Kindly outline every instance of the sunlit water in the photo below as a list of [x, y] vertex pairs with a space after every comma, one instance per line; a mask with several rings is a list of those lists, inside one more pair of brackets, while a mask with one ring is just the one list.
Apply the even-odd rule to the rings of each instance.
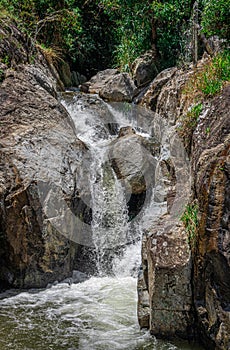
[[[124, 245], [129, 229], [126, 204], [121, 186], [118, 182], [113, 172], [107, 173], [107, 182], [103, 181], [103, 157], [106, 145], [110, 143], [112, 137], [104, 127], [103, 123], [98, 116], [85, 109], [80, 100], [74, 100], [70, 103], [62, 102], [68, 110], [75, 124], [78, 137], [86, 143], [94, 156], [89, 177], [92, 196], [91, 203], [94, 214], [92, 222], [92, 230], [95, 246], [98, 252], [98, 276], [90, 278], [83, 283], [75, 284], [60, 283], [44, 290], [24, 291], [16, 295], [0, 300], [0, 350], [78, 350], [184, 350], [201, 349], [196, 346], [183, 342], [179, 343], [157, 340], [145, 330], [140, 330], [137, 319], [137, 272], [140, 265], [141, 240], [123, 249], [123, 254], [114, 256], [111, 266], [111, 272], [108, 277], [100, 264], [104, 249], [117, 244], [110, 239], [115, 239]], [[147, 127], [138, 124], [138, 113], [129, 108], [125, 112], [115, 111], [110, 105], [107, 110], [114, 114], [113, 119], [120, 126], [131, 125], [144, 136], [148, 135], [146, 131]], [[153, 220], [153, 213], [156, 209], [159, 214], [160, 206], [154, 209], [154, 202], [152, 206], [147, 207], [141, 219], [132, 228], [141, 237], [144, 222], [149, 218]], [[108, 224], [106, 229], [104, 224], [105, 220]]]

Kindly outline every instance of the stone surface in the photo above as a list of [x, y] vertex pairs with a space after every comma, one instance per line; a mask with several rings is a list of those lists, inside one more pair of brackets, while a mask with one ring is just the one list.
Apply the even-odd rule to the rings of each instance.
[[[147, 142], [142, 136], [135, 134], [135, 131], [130, 127], [124, 127], [120, 129], [118, 138], [111, 143], [110, 155], [110, 159], [113, 167], [119, 179], [125, 180], [127, 190], [129, 188], [130, 193], [136, 194], [140, 194], [146, 191], [148, 187], [153, 179], [153, 171], [154, 171], [156, 162], [153, 156], [145, 146]], [[159, 150], [159, 144], [156, 143], [151, 145], [153, 154], [155, 150], [155, 155]]]
[[152, 202], [156, 206], [152, 206], [151, 217], [142, 239], [142, 270], [138, 278], [138, 317], [140, 326], [149, 328], [152, 334], [165, 338], [172, 337], [193, 338], [193, 303], [191, 282], [192, 270], [192, 261], [186, 232], [179, 218], [182, 213], [187, 202], [190, 191], [189, 172], [190, 169], [185, 160], [185, 156], [180, 142], [174, 140], [175, 131], [173, 126], [167, 125], [161, 129], [163, 139], [160, 138], [162, 146], [155, 169], [155, 188]]
[[[57, 220], [63, 207], [58, 205], [59, 200], [65, 203], [67, 213], [71, 213], [71, 203], [75, 193], [78, 170], [86, 150], [84, 144], [76, 138], [73, 125], [66, 111], [57, 100], [56, 81], [45, 61], [39, 53], [34, 64], [25, 61], [27, 57], [25, 53], [27, 49], [22, 35], [12, 26], [5, 23], [1, 30], [5, 34], [4, 45], [0, 47], [0, 54], [2, 58], [5, 53], [5, 44], [8, 48], [9, 62], [5, 67], [4, 79], [1, 83], [0, 96], [1, 105], [0, 124], [0, 245], [0, 289], [11, 287], [44, 287], [50, 282], [59, 281], [68, 276], [74, 267], [74, 260], [77, 253], [78, 245], [71, 240], [74, 231], [70, 229], [72, 216], [67, 216], [69, 232], [63, 234], [62, 229], [51, 220]], [[51, 196], [56, 190], [61, 196]], [[12, 34], [12, 41], [8, 33], [9, 29]], [[14, 45], [18, 51], [14, 53]]]
[[72, 86], [78, 87], [81, 84], [85, 83], [87, 81], [86, 77], [78, 72], [74, 71], [72, 71], [71, 74], [71, 80]]
[[[197, 197], [200, 210], [200, 218], [199, 222], [198, 235], [193, 253], [194, 267], [194, 299], [198, 320], [198, 327], [202, 338], [207, 348], [224, 350], [230, 348], [230, 240], [230, 85], [227, 85], [221, 94], [213, 99], [200, 121], [193, 137], [192, 155], [195, 190]], [[206, 133], [209, 127], [210, 132]]]
[[123, 101], [131, 102], [137, 91], [133, 81], [129, 75], [128, 73], [119, 73], [113, 77], [100, 89], [99, 93], [100, 97], [109, 101], [114, 101], [118, 102]]
[[[229, 302], [230, 298], [229, 237], [230, 228], [229, 223], [230, 208], [229, 204], [230, 182], [230, 120], [229, 107], [230, 87], [227, 83], [221, 93], [215, 97], [203, 101], [203, 110], [198, 122], [195, 132], [188, 135], [191, 139], [191, 149], [190, 156], [192, 168], [192, 176], [191, 199], [197, 201], [199, 208], [199, 223], [191, 258], [185, 238], [185, 233], [181, 223], [175, 223], [170, 227], [170, 216], [163, 217], [148, 230], [148, 235], [143, 239], [142, 258], [143, 273], [140, 277], [138, 286], [139, 302], [138, 310], [140, 325], [149, 327], [153, 333], [159, 336], [169, 336], [173, 334], [188, 338], [196, 332], [207, 349], [230, 349], [230, 309]], [[193, 95], [182, 94], [185, 83], [194, 72], [207, 62], [206, 58], [199, 63], [197, 68], [192, 67], [185, 71], [174, 68], [163, 72], [153, 81], [152, 86], [142, 99], [141, 104], [151, 108], [165, 121], [172, 126], [181, 121], [189, 107], [194, 104]], [[175, 199], [175, 175], [169, 158], [161, 164], [161, 173], [163, 178], [171, 167], [171, 185], [166, 190], [168, 209], [174, 205]], [[165, 247], [175, 247], [170, 251], [165, 255]], [[171, 266], [166, 263], [171, 255]], [[184, 282], [180, 285], [176, 284], [178, 279]], [[176, 260], [181, 253], [181, 260]], [[191, 288], [190, 277], [192, 282], [193, 289]], [[184, 306], [177, 309], [179, 304]], [[176, 268], [172, 267], [176, 261]], [[160, 240], [164, 237], [165, 243]], [[193, 323], [195, 318], [198, 323]], [[164, 200], [162, 195], [159, 199]]]
[[[142, 255], [143, 279], [139, 279], [139, 295], [141, 290], [143, 295], [139, 297], [139, 308], [143, 309], [139, 316], [139, 322], [141, 327], [148, 325], [151, 333], [159, 337], [169, 337], [178, 336], [184, 338], [192, 337], [191, 329], [193, 324], [192, 313], [192, 308], [193, 302], [192, 298], [191, 275], [191, 256], [187, 239], [187, 235], [181, 224], [175, 222], [170, 224], [171, 217], [166, 215], [161, 218], [151, 229], [143, 239]], [[148, 323], [147, 320], [147, 314], [149, 308]]]
[[170, 80], [171, 80], [177, 70], [177, 68], [170, 68], [159, 73], [153, 81], [146, 92], [145, 93], [140, 102], [143, 106], [150, 108], [154, 111], [156, 111], [156, 107], [159, 95], [162, 91], [162, 87]]
[[61, 60], [58, 65], [58, 71], [60, 78], [62, 81], [65, 87], [69, 87], [72, 86], [71, 72], [70, 69], [69, 64], [62, 60]]
[[107, 69], [99, 72], [88, 81], [79, 86], [81, 91], [86, 93], [99, 94], [100, 97], [106, 100], [118, 102], [123, 101], [131, 102], [137, 91], [135, 84], [131, 78], [128, 73], [121, 73], [115, 69]]
[[134, 82], [137, 87], [141, 87], [146, 84], [150, 83], [157, 74], [156, 59], [156, 54], [154, 50], [149, 50], [141, 56], [136, 59], [133, 63], [131, 68], [132, 76]]
[[83, 84], [79, 87], [82, 92], [86, 92], [94, 94], [98, 94], [100, 90], [104, 87], [104, 85], [108, 83], [110, 79], [111, 79], [116, 76], [120, 72], [116, 69], [107, 69], [103, 71], [101, 71], [99, 72], [88, 81]]

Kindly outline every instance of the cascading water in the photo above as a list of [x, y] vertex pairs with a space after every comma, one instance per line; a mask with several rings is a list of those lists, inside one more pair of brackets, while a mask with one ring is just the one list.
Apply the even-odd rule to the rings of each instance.
[[113, 255], [110, 251], [112, 251], [118, 246], [125, 245], [127, 241], [128, 223], [128, 217], [125, 198], [123, 189], [108, 161], [105, 160], [105, 152], [97, 148], [93, 151], [93, 160], [91, 168], [91, 204], [93, 216], [91, 224], [93, 241], [95, 246], [96, 254], [96, 263], [99, 274], [102, 275], [107, 271], [108, 272], [110, 263], [112, 263]]
[[[185, 343], [174, 344], [163, 341], [158, 341], [150, 336], [148, 332], [139, 329], [136, 313], [137, 306], [136, 275], [140, 261], [141, 245], [140, 238], [146, 222], [165, 210], [165, 203], [158, 204], [152, 200], [154, 192], [152, 187], [150, 193], [146, 198], [146, 206], [135, 220], [131, 220], [128, 205], [129, 199], [124, 190], [124, 186], [111, 165], [109, 154], [111, 142], [117, 137], [116, 133], [120, 127], [130, 125], [146, 137], [150, 125], [143, 125], [143, 120], [140, 122], [137, 110], [128, 108], [124, 113], [99, 101], [105, 110], [104, 120], [96, 113], [94, 108], [98, 101], [96, 97], [89, 98], [87, 108], [78, 95], [70, 99], [64, 98], [62, 102], [69, 112], [75, 124], [77, 136], [86, 144], [89, 150], [90, 165], [85, 173], [89, 183], [90, 198], [86, 204], [92, 209], [92, 215], [90, 228], [95, 251], [97, 272], [95, 276], [79, 284], [60, 283], [42, 291], [23, 292], [17, 295], [0, 300], [0, 325], [1, 329], [0, 348], [7, 350], [42, 350], [46, 349], [61, 350], [121, 350], [188, 350], [196, 348]], [[148, 124], [149, 118], [144, 121]]]

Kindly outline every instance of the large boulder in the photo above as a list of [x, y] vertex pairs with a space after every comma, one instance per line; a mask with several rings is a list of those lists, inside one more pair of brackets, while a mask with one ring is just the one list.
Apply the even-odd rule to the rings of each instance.
[[107, 69], [103, 71], [101, 71], [99, 72], [88, 81], [84, 83], [80, 86], [80, 89], [82, 92], [95, 94], [99, 94], [100, 91], [104, 86], [106, 84], [120, 72], [116, 69]]
[[178, 69], [174, 67], [165, 70], [159, 73], [150, 85], [148, 89], [142, 97], [140, 101], [137, 101], [142, 105], [146, 107], [150, 108], [154, 111], [156, 111], [156, 108], [158, 100], [159, 95], [162, 91], [163, 86], [167, 84], [167, 82], [171, 80], [175, 74], [175, 73]]
[[137, 91], [135, 84], [131, 78], [128, 73], [121, 73], [115, 69], [107, 69], [99, 72], [88, 81], [81, 85], [80, 88], [81, 91], [86, 93], [99, 94], [100, 97], [106, 100], [118, 102], [123, 101], [131, 102]]
[[120, 129], [118, 138], [111, 143], [110, 148], [109, 158], [117, 177], [122, 182], [125, 189], [127, 205], [130, 219], [135, 217], [142, 209], [145, 203], [147, 203], [150, 199], [152, 188], [154, 184], [154, 175], [156, 163], [154, 156], [159, 153], [159, 143], [154, 139], [148, 139], [136, 134], [134, 130], [130, 127], [124, 127]]
[[122, 101], [131, 102], [137, 91], [133, 81], [129, 75], [128, 73], [119, 73], [119, 74], [115, 76], [106, 83], [99, 92], [100, 97], [107, 100], [108, 101], [114, 101], [118, 102]]
[[192, 271], [191, 266], [191, 257], [188, 244], [187, 235], [181, 224], [178, 223], [170, 224], [170, 215], [165, 215], [144, 235], [142, 243], [142, 272], [139, 276], [138, 285], [138, 315], [140, 327], [149, 328], [152, 334], [162, 338], [173, 337], [177, 337], [188, 338], [192, 335], [191, 331], [193, 324], [192, 310], [193, 304], [192, 296], [191, 275]]
[[[8, 24], [6, 28], [2, 28], [5, 44], [0, 47], [0, 55], [4, 55], [5, 46], [8, 46], [9, 64], [15, 68], [4, 67], [4, 78], [1, 83], [0, 98], [1, 103], [0, 156], [0, 281], [1, 290], [8, 287], [44, 287], [50, 282], [61, 280], [69, 275], [73, 268], [78, 246], [74, 241], [74, 217], [71, 210], [73, 199], [76, 195], [77, 180], [82, 159], [86, 151], [85, 145], [76, 138], [73, 124], [68, 114], [56, 98], [56, 82], [42, 56], [38, 53], [34, 64], [25, 61], [25, 43], [15, 27]], [[58, 219], [63, 213], [63, 208], [68, 224], [65, 231], [63, 223], [58, 223]], [[12, 37], [8, 36], [8, 31], [15, 33]], [[17, 53], [13, 49], [17, 46]]]
[[[123, 179], [126, 183], [126, 187], [130, 189], [131, 193], [136, 194], [140, 194], [146, 191], [148, 186], [152, 185], [154, 181], [152, 172], [155, 168], [155, 160], [153, 156], [157, 154], [159, 150], [159, 145], [156, 141], [152, 142], [139, 135], [138, 136], [132, 127], [128, 126], [129, 127], [122, 127], [119, 132], [118, 138], [111, 143], [110, 158], [111, 159], [113, 168], [119, 179]], [[145, 147], [149, 145], [152, 149], [152, 153]]]

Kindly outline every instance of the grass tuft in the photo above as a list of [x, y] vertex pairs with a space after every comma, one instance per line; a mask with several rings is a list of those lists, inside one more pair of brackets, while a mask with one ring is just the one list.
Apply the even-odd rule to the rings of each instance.
[[192, 250], [195, 246], [197, 237], [198, 219], [198, 205], [196, 204], [189, 204], [188, 206], [187, 204], [185, 211], [181, 217], [181, 221], [184, 223], [186, 230], [186, 231], [188, 234], [188, 241]]
[[46, 59], [49, 64], [54, 64], [59, 62], [63, 60], [62, 55], [62, 51], [60, 48], [56, 47], [47, 47], [43, 44], [36, 44], [36, 46], [42, 53]]
[[183, 92], [190, 95], [195, 96], [205, 97], [206, 96], [210, 97], [215, 95], [221, 91], [226, 81], [230, 81], [230, 50], [226, 50], [218, 54], [208, 62], [208, 64], [203, 67], [193, 75], [187, 83]]

